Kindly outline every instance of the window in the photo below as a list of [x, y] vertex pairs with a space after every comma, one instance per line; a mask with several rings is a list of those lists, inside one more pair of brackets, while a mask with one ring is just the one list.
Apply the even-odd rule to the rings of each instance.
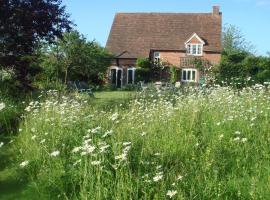
[[159, 62], [160, 60], [160, 52], [154, 52], [154, 60], [155, 62]]
[[123, 69], [119, 67], [115, 66], [111, 68], [110, 71], [110, 80], [112, 84], [117, 86], [118, 87], [122, 87], [123, 71]]
[[201, 56], [202, 54], [203, 45], [201, 44], [187, 44], [186, 49], [187, 47], [187, 54], [190, 55]]
[[111, 76], [111, 82], [112, 84], [116, 84], [116, 78], [117, 80], [116, 75], [117, 77], [116, 73], [116, 69], [111, 69], [111, 74], [110, 72]]
[[127, 71], [127, 84], [134, 84], [135, 82], [135, 69], [133, 66], [132, 68], [128, 68]]
[[195, 82], [196, 80], [196, 69], [182, 69], [182, 81], [185, 82]]

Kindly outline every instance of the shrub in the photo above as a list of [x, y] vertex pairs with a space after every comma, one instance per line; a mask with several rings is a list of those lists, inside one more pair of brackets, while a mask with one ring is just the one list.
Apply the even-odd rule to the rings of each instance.
[[172, 84], [176, 84], [175, 83], [177, 80], [177, 68], [175, 66], [171, 66], [170, 68], [170, 72], [171, 78], [170, 76], [170, 81]]

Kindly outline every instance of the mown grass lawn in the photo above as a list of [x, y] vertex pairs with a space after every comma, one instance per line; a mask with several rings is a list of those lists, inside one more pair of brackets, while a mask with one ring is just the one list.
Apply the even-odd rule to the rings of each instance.
[[108, 91], [106, 92], [95, 92], [94, 95], [94, 101], [92, 102], [91, 103], [99, 107], [110, 107], [121, 104], [126, 103], [131, 99], [135, 97], [136, 93], [137, 92], [129, 91]]

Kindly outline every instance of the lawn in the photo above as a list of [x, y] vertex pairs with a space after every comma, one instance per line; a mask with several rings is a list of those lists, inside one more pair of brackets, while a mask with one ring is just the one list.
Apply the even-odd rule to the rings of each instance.
[[95, 92], [94, 94], [94, 98], [95, 98], [94, 102], [90, 102], [93, 104], [100, 107], [110, 107], [121, 104], [126, 103], [132, 98], [135, 97], [136, 93], [132, 91], [109, 91], [105, 92]]
[[[44, 98], [37, 99], [26, 107], [24, 119], [20, 123], [19, 132], [12, 144], [6, 144], [1, 148], [2, 154], [13, 158], [12, 162], [6, 162], [5, 166], [0, 173], [2, 181], [0, 191], [0, 198], [5, 199], [36, 198], [43, 199], [267, 199], [270, 195], [270, 161], [269, 157], [270, 135], [269, 131], [270, 117], [270, 103], [269, 86], [256, 86], [237, 91], [227, 87], [218, 87], [201, 90], [192, 88], [188, 91], [146, 91], [142, 93], [124, 92], [104, 92], [94, 93], [95, 98], [82, 95], [60, 96], [56, 93], [50, 93]], [[22, 182], [13, 181], [16, 174]]]

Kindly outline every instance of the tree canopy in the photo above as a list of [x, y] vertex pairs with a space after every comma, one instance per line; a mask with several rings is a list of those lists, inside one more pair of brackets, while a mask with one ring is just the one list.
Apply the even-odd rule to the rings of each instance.
[[247, 41], [242, 33], [239, 28], [233, 25], [228, 25], [224, 27], [223, 38], [223, 49], [220, 63], [218, 66], [217, 74], [217, 78], [223, 81], [228, 81], [229, 83], [235, 80], [239, 81], [244, 82], [252, 79], [253, 83], [270, 81], [270, 57], [264, 56], [255, 56], [255, 47], [251, 43]]
[[47, 46], [42, 54], [44, 55], [42, 65], [47, 75], [51, 79], [60, 79], [65, 82], [70, 81], [77, 81], [75, 80], [90, 82], [94, 84], [98, 84], [103, 81], [103, 77], [110, 64], [111, 59], [111, 55], [95, 41], [88, 42], [86, 38], [77, 31], [65, 32], [62, 39], [58, 39], [55, 44]]
[[241, 30], [237, 26], [228, 24], [226, 25], [225, 25], [223, 30], [222, 39], [223, 51], [225, 51], [228, 53], [233, 53], [241, 51], [242, 52], [247, 52], [253, 54], [257, 51], [255, 51], [255, 46], [250, 43], [250, 42], [246, 40], [244, 35]]
[[61, 5], [62, 1], [60, 0], [0, 0], [0, 64], [5, 68], [14, 68], [17, 77], [26, 87], [28, 84], [29, 68], [31, 64], [36, 58], [36, 48], [40, 41], [46, 41], [53, 42], [56, 37], [61, 37], [63, 32], [70, 29], [71, 23], [69, 16], [65, 11], [65, 7]]

